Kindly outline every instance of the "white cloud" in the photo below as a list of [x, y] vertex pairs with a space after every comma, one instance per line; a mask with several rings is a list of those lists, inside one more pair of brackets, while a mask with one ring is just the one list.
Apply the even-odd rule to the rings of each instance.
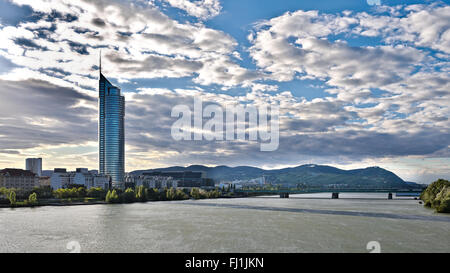
[[203, 20], [209, 19], [218, 15], [222, 8], [219, 0], [160, 0], [167, 2], [172, 6], [176, 8], [182, 9], [192, 16], [197, 17]]
[[[40, 20], [2, 28], [0, 34], [3, 42], [0, 47], [6, 51], [2, 55], [16, 64], [25, 66], [36, 71], [52, 69], [60, 71], [71, 72], [67, 75], [55, 75], [73, 84], [76, 80], [74, 74], [84, 78], [77, 81], [95, 87], [96, 69], [99, 51], [103, 49], [104, 58], [103, 63], [104, 70], [110, 77], [122, 79], [175, 77], [194, 77], [194, 81], [201, 84], [220, 84], [228, 87], [247, 84], [254, 78], [248, 70], [235, 63], [237, 42], [229, 35], [224, 32], [205, 27], [202, 23], [180, 23], [168, 17], [152, 5], [141, 6], [137, 3], [124, 3], [113, 1], [98, 1], [94, 2], [78, 1], [35, 1], [19, 0], [15, 3], [31, 6], [34, 11], [43, 12]], [[212, 71], [224, 68], [229, 68], [226, 77]], [[209, 5], [216, 8], [219, 2], [205, 1], [205, 9]], [[192, 4], [202, 6], [196, 1]], [[48, 13], [53, 10], [59, 13]]]
[[[336, 15], [322, 14], [315, 11], [299, 11], [283, 15], [257, 24], [255, 32], [248, 37], [251, 43], [250, 54], [259, 68], [266, 72], [266, 78], [278, 81], [290, 81], [294, 79], [315, 79], [325, 82], [330, 88], [326, 91], [337, 97], [331, 100], [342, 102], [342, 107], [357, 113], [356, 123], [346, 124], [343, 128], [349, 129], [359, 124], [359, 130], [378, 132], [396, 133], [401, 131], [415, 133], [422, 130], [429, 130], [431, 125], [443, 132], [448, 132], [450, 125], [448, 118], [450, 113], [448, 105], [450, 98], [449, 74], [444, 71], [448, 66], [446, 62], [436, 62], [435, 58], [427, 51], [413, 45], [423, 46], [427, 43], [402, 44], [402, 36], [392, 34], [392, 28], [409, 25], [416, 37], [436, 37], [439, 29], [449, 22], [441, 12], [448, 7], [432, 6], [425, 9], [428, 14], [438, 14], [427, 21], [433, 30], [426, 35], [418, 25], [402, 23], [402, 18], [372, 15], [364, 13]], [[371, 35], [380, 36], [386, 42], [375, 46], [354, 46], [349, 42], [333, 38], [337, 35], [369, 35], [364, 31], [371, 31]], [[414, 18], [424, 10], [413, 9], [405, 18]], [[381, 90], [386, 93], [381, 97], [375, 94], [376, 90]], [[431, 42], [426, 45], [437, 49], [436, 44]], [[427, 41], [436, 41], [432, 38]]]

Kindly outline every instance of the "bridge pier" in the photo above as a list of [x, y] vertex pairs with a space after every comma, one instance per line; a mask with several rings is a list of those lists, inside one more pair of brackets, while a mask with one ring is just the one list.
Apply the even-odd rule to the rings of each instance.
[[332, 195], [332, 199], [339, 199], [339, 193], [337, 192], [333, 192]]
[[280, 198], [289, 198], [289, 193], [280, 193]]
[[393, 197], [392, 193], [388, 193], [388, 200], [392, 200], [393, 198]]

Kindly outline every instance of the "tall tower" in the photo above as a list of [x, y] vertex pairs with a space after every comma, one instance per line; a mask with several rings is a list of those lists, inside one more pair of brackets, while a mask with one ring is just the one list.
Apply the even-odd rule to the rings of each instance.
[[42, 158], [27, 158], [26, 161], [26, 170], [30, 171], [34, 173], [39, 176], [43, 175], [42, 174]]
[[99, 173], [104, 174], [111, 175], [113, 187], [123, 188], [125, 155], [124, 157], [124, 127], [125, 105], [125, 100], [121, 93], [120, 88], [112, 85], [101, 72], [101, 54], [100, 56], [99, 91], [99, 124], [98, 128], [99, 132]]

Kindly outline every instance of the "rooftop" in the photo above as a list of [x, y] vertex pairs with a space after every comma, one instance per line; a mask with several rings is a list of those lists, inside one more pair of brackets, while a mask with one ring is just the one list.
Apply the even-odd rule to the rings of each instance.
[[18, 176], [34, 176], [36, 175], [32, 172], [27, 170], [19, 169], [5, 168], [7, 169], [0, 170], [0, 175]]

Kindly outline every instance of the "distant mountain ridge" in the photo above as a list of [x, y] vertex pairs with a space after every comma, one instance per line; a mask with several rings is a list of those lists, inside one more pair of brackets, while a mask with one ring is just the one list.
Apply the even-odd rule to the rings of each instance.
[[394, 187], [415, 187], [415, 183], [407, 183], [395, 174], [385, 169], [378, 167], [370, 167], [362, 169], [344, 170], [330, 166], [324, 165], [307, 164], [295, 167], [272, 170], [265, 170], [257, 167], [243, 166], [233, 167], [223, 166], [209, 167], [201, 165], [193, 165], [186, 167], [178, 166], [145, 170], [137, 170], [130, 173], [136, 175], [151, 171], [205, 171], [208, 177], [213, 179], [217, 182], [254, 179], [264, 175], [267, 183], [275, 184], [292, 185], [302, 184], [310, 186], [321, 186], [338, 184], [344, 186]]

